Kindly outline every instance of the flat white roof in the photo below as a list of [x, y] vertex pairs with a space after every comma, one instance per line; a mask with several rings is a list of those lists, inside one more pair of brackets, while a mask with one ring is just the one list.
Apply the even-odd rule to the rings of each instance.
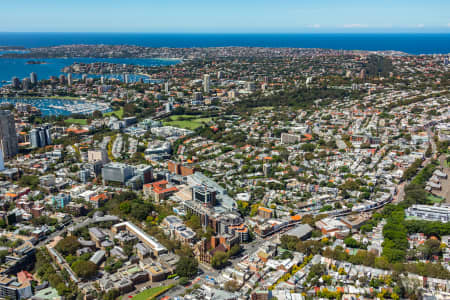
[[158, 252], [163, 251], [167, 251], [167, 248], [166, 248], [162, 245], [155, 239], [143, 231], [138, 227], [132, 223], [130, 222], [124, 222], [115, 225], [112, 227], [120, 227], [124, 226], [128, 228], [128, 230], [132, 231], [141, 239], [147, 243], [155, 250]]

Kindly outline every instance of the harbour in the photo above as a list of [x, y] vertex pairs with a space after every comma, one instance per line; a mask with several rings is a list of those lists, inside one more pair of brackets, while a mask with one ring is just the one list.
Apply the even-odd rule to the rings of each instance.
[[15, 105], [19, 103], [29, 104], [35, 107], [40, 110], [43, 116], [69, 116], [75, 114], [80, 114], [87, 115], [91, 114], [95, 111], [99, 111], [103, 113], [112, 111], [108, 103], [96, 101], [90, 101], [86, 99], [73, 100], [71, 99], [47, 98], [0, 98], [0, 104], [10, 104]]

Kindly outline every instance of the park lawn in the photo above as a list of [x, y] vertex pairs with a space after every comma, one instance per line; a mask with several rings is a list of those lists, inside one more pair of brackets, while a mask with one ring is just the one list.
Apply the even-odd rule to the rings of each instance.
[[[174, 115], [176, 116], [171, 116], [162, 123], [166, 126], [171, 126], [188, 129], [190, 130], [194, 130], [204, 125], [202, 123], [206, 123], [211, 122], [212, 118], [196, 118], [196, 116], [186, 115]], [[184, 121], [179, 119], [184, 118]]]
[[55, 99], [71, 100], [80, 100], [80, 97], [64, 96], [51, 96], [48, 98]]
[[194, 119], [197, 117], [194, 115], [173, 115], [168, 118], [171, 121], [177, 121], [182, 118], [187, 119]]
[[65, 120], [65, 123], [68, 124], [86, 125], [87, 125], [87, 119], [81, 119], [69, 118]]
[[262, 107], [258, 107], [252, 108], [256, 111], [267, 110], [273, 110], [274, 107], [272, 106], [260, 106]]
[[440, 197], [438, 197], [432, 194], [428, 194], [427, 199], [434, 203], [440, 203], [444, 201], [444, 199]]
[[166, 121], [179, 121], [180, 119], [194, 121], [198, 122], [204, 121], [208, 121], [212, 120], [212, 118], [206, 117], [202, 117], [199, 115], [173, 115], [166, 119]]
[[167, 286], [164, 286], [151, 288], [144, 291], [138, 294], [131, 299], [135, 300], [148, 300], [153, 299], [167, 291], [173, 287], [175, 285], [171, 285]]
[[120, 119], [124, 118], [123, 117], [124, 111], [123, 112], [123, 108], [122, 106], [119, 110], [106, 113], [102, 114], [105, 116], [112, 116], [113, 114]]

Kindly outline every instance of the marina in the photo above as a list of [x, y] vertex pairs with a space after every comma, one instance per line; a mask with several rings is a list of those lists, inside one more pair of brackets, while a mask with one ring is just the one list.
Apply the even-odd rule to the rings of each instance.
[[5, 104], [7, 103], [15, 105], [18, 103], [30, 104], [40, 110], [43, 116], [69, 116], [75, 114], [79, 114], [88, 115], [92, 113], [97, 110], [103, 113], [110, 112], [111, 109], [108, 103], [101, 102], [97, 101], [90, 101], [82, 99], [78, 100], [61, 99], [51, 98], [0, 98], [0, 104]]

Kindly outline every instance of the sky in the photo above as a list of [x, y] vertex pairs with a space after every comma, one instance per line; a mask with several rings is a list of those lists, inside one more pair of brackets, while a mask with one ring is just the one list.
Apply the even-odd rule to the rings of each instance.
[[3, 0], [0, 7], [0, 32], [93, 32], [204, 33], [331, 33], [335, 32], [348, 33], [356, 32], [361, 33], [379, 32], [388, 33], [411, 32], [428, 33], [450, 33], [450, 0], [307, 0], [257, 0], [226, 0], [222, 1], [206, 0], [37, 0]]

